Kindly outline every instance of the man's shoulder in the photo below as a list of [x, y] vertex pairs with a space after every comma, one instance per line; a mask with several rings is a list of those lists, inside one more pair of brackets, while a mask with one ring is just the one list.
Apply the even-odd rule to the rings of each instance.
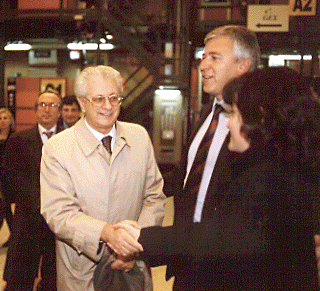
[[136, 123], [127, 122], [123, 121], [117, 121], [117, 124], [121, 126], [122, 127], [127, 129], [127, 128], [139, 130], [144, 130], [145, 132], [145, 128], [141, 125]]
[[147, 130], [141, 125], [135, 123], [131, 123], [122, 121], [117, 121], [117, 125], [119, 130], [124, 132], [127, 134], [133, 135], [140, 134], [147, 134]]
[[52, 137], [44, 144], [43, 149], [44, 153], [49, 153], [54, 156], [58, 157], [59, 156], [65, 158], [69, 156], [73, 156], [71, 155], [76, 152], [77, 144], [73, 128], [68, 128], [56, 134]]
[[125, 122], [117, 122], [117, 136], [126, 140], [127, 143], [131, 146], [137, 146], [139, 147], [144, 146], [148, 146], [151, 144], [150, 139], [150, 137], [146, 129], [142, 126], [138, 124]]
[[29, 138], [35, 136], [37, 133], [37, 125], [34, 126], [30, 128], [15, 132], [11, 134], [9, 139], [25, 138]]
[[56, 143], [54, 144], [61, 143], [68, 143], [72, 138], [73, 140], [74, 134], [74, 128], [72, 127], [59, 132], [56, 134], [51, 138], [50, 139], [50, 143]]

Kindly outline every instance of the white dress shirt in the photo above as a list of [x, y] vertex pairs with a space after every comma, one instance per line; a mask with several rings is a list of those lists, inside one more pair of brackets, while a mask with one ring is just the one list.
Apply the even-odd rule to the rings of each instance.
[[110, 136], [112, 137], [111, 142], [111, 150], [113, 151], [114, 146], [115, 144], [116, 132], [116, 128], [115, 123], [113, 126], [110, 132], [106, 135], [103, 134], [99, 132], [94, 129], [87, 123], [86, 118], [84, 118], [85, 123], [88, 128], [97, 139], [102, 143], [102, 138], [107, 137], [105, 136]]
[[41, 124], [38, 124], [38, 128], [40, 136], [42, 140], [43, 145], [48, 139], [48, 137], [45, 133], [45, 132], [49, 132], [51, 131], [53, 132], [52, 137], [55, 133], [56, 135], [57, 125], [55, 125], [50, 129], [48, 130], [44, 128]]
[[[226, 125], [229, 119], [227, 115], [222, 112], [219, 117], [219, 122], [210, 147], [208, 153], [204, 170], [197, 198], [195, 211], [194, 218], [194, 222], [200, 222], [201, 220], [202, 211], [206, 195], [207, 189], [209, 185], [212, 173], [219, 154], [220, 150], [229, 131]], [[187, 179], [199, 146], [202, 139], [206, 132], [208, 127], [211, 122], [213, 116], [213, 112], [216, 104], [223, 104], [223, 101], [219, 102], [215, 99], [212, 112], [208, 116], [200, 128], [193, 140], [189, 149], [188, 156], [187, 173], [184, 182], [185, 184]]]

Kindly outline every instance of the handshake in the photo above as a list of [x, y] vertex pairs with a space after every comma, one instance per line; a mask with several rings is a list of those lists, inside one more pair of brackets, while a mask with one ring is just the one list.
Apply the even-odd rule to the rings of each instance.
[[143, 251], [143, 247], [138, 241], [140, 235], [141, 227], [136, 221], [126, 220], [121, 222], [114, 225], [106, 224], [103, 229], [101, 235], [101, 239], [117, 254], [123, 257], [129, 257], [135, 254]]

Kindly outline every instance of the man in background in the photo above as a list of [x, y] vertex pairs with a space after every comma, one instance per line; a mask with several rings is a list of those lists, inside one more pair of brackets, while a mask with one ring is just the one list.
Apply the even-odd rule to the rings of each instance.
[[81, 109], [76, 97], [72, 95], [70, 96], [66, 96], [62, 99], [61, 118], [63, 125], [64, 128], [68, 128], [72, 126], [80, 119]]
[[40, 167], [42, 147], [52, 135], [56, 134], [60, 130], [57, 125], [58, 120], [60, 116], [61, 98], [56, 92], [49, 91], [45, 91], [38, 96], [35, 105], [35, 111], [38, 122], [35, 126], [29, 129], [12, 134], [7, 142], [4, 160], [4, 167], [5, 185], [6, 189], [14, 199], [16, 206], [12, 224], [11, 236], [7, 256], [4, 273], [4, 280], [7, 281], [6, 291], [33, 291], [34, 281], [38, 277], [39, 265], [42, 279], [38, 289], [47, 291], [56, 290], [55, 244], [55, 239], [53, 234], [40, 214]]
[[[106, 250], [106, 243], [116, 244], [119, 232], [114, 230], [112, 224], [128, 219], [137, 221], [143, 226], [161, 225], [164, 215], [164, 205], [166, 198], [162, 192], [163, 180], [158, 168], [149, 136], [146, 130], [140, 125], [118, 121], [122, 99], [123, 81], [119, 72], [108, 66], [88, 67], [81, 72], [75, 83], [75, 92], [85, 116], [72, 127], [53, 138], [44, 146], [41, 167], [41, 212], [52, 230], [57, 235], [57, 286], [59, 291], [94, 291], [93, 277], [97, 264]], [[112, 269], [127, 273], [138, 263], [140, 268], [147, 269], [142, 261], [136, 261], [131, 257], [123, 257], [107, 254], [110, 259], [114, 259], [110, 269], [104, 269], [112, 275]], [[145, 280], [145, 286], [139, 290], [151, 290], [150, 275]]]

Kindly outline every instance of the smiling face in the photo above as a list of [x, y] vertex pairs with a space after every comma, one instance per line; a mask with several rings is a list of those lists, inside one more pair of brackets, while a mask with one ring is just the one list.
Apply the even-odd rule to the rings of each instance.
[[61, 115], [63, 120], [69, 127], [75, 124], [79, 119], [80, 115], [80, 111], [77, 104], [75, 103], [71, 104], [63, 104], [62, 107]]
[[246, 73], [249, 69], [251, 64], [251, 60], [245, 59], [237, 60], [234, 54], [234, 46], [233, 42], [229, 36], [220, 36], [211, 39], [206, 43], [203, 58], [200, 65], [200, 69], [202, 76], [203, 85], [203, 89], [205, 92], [214, 95], [220, 102], [222, 99], [222, 91], [225, 85], [231, 80]]
[[249, 149], [250, 145], [250, 141], [246, 138], [246, 136], [241, 130], [243, 123], [242, 117], [237, 105], [233, 104], [232, 107], [232, 113], [228, 122], [227, 127], [229, 128], [230, 132], [230, 140], [228, 145], [228, 149], [231, 151], [235, 152], [242, 153]]
[[120, 112], [120, 105], [112, 106], [107, 99], [101, 107], [93, 106], [90, 100], [95, 97], [102, 96], [107, 97], [114, 94], [118, 95], [120, 94], [118, 86], [116, 82], [113, 78], [104, 78], [100, 76], [95, 76], [93, 77], [89, 77], [87, 84], [87, 92], [86, 99], [79, 97], [78, 96], [78, 100], [83, 112], [85, 113], [86, 119], [89, 125], [94, 129], [103, 134], [106, 134], [110, 132], [118, 117]]

